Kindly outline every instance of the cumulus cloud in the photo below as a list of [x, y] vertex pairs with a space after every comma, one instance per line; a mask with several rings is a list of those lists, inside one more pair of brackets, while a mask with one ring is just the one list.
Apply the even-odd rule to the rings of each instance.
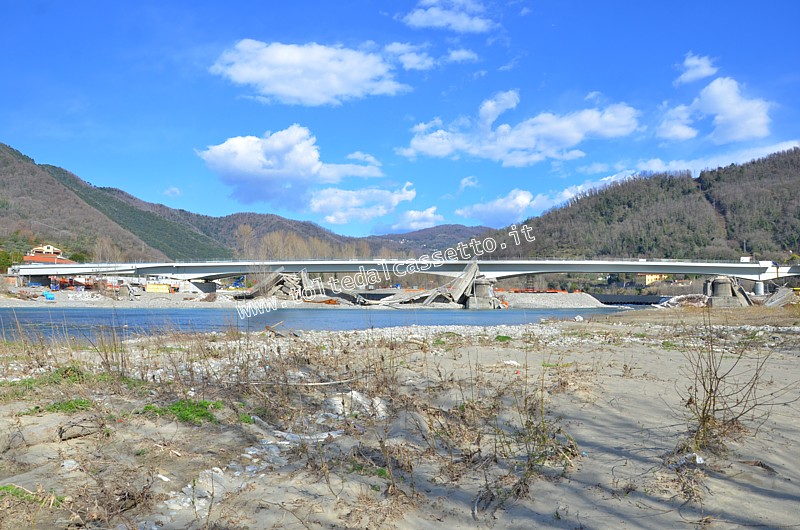
[[314, 193], [310, 203], [310, 211], [324, 215], [325, 222], [333, 224], [343, 224], [353, 221], [366, 221], [392, 213], [399, 203], [413, 200], [417, 193], [412, 187], [412, 183], [406, 182], [402, 188], [394, 191], [377, 188], [368, 188], [356, 190], [348, 190], [336, 188], [326, 188]]
[[430, 70], [436, 66], [436, 60], [424, 51], [424, 46], [420, 45], [413, 45], [409, 43], [403, 43], [395, 42], [384, 47], [384, 50], [388, 55], [395, 56], [405, 70]]
[[468, 62], [474, 62], [479, 59], [478, 55], [474, 51], [467, 49], [462, 48], [460, 49], [450, 50], [444, 60], [447, 62], [455, 63]]
[[696, 129], [690, 126], [692, 122], [692, 108], [685, 105], [680, 105], [667, 111], [661, 123], [655, 132], [658, 137], [670, 140], [677, 140], [681, 141], [694, 138], [699, 133]]
[[402, 19], [407, 25], [413, 28], [426, 28], [445, 29], [460, 33], [484, 33], [496, 27], [496, 23], [490, 19], [482, 16], [484, 10], [482, 5], [477, 2], [461, 0], [422, 0], [415, 9], [406, 15]]
[[383, 52], [388, 59], [394, 60], [400, 63], [404, 70], [430, 70], [437, 67], [452, 63], [457, 63], [474, 62], [478, 60], [478, 56], [474, 51], [463, 48], [449, 50], [447, 54], [437, 58], [433, 57], [426, 52], [427, 45], [424, 44], [418, 45], [407, 43], [394, 42], [384, 47]]
[[370, 155], [358, 152], [352, 154], [348, 157], [363, 164], [334, 164], [321, 162], [316, 139], [306, 127], [295, 124], [286, 129], [272, 133], [268, 132], [262, 137], [250, 136], [233, 137], [218, 145], [211, 146], [197, 153], [212, 171], [218, 174], [223, 182], [233, 187], [232, 197], [244, 203], [262, 201], [269, 202], [282, 207], [299, 208], [305, 203], [307, 189], [315, 183], [335, 183], [348, 176], [365, 177], [376, 177], [383, 176], [379, 163]]
[[347, 100], [376, 95], [395, 95], [407, 91], [411, 88], [394, 80], [391, 65], [380, 55], [337, 46], [328, 46], [312, 43], [301, 45], [262, 42], [250, 39], [240, 40], [233, 48], [222, 53], [210, 70], [236, 84], [252, 87], [256, 93], [256, 97], [265, 101], [311, 106], [328, 105], [338, 105]]
[[505, 196], [484, 203], [480, 203], [455, 210], [456, 215], [468, 218], [475, 219], [488, 226], [498, 228], [522, 221], [532, 216], [564, 203], [583, 193], [631, 178], [636, 173], [630, 169], [596, 180], [588, 180], [580, 184], [572, 185], [560, 190], [554, 190], [547, 193], [540, 193], [535, 196], [527, 190], [514, 189]]
[[446, 128], [438, 118], [426, 123], [420, 123], [411, 129], [414, 134], [408, 147], [396, 149], [399, 154], [412, 158], [421, 155], [436, 157], [455, 157], [463, 153], [472, 156], [501, 162], [504, 167], [525, 167], [547, 159], [568, 160], [584, 156], [584, 152], [573, 148], [585, 140], [591, 138], [615, 138], [629, 135], [637, 129], [639, 111], [625, 103], [615, 103], [602, 108], [585, 109], [561, 115], [545, 112], [514, 125], [505, 123], [494, 125], [498, 118], [505, 112], [516, 107], [519, 102], [519, 93], [515, 90], [499, 93], [481, 104], [477, 119], [463, 119]]
[[456, 214], [463, 217], [477, 220], [490, 227], [497, 227], [505, 226], [529, 217], [527, 213], [532, 210], [543, 196], [539, 195], [535, 199], [531, 192], [515, 188], [506, 195], [485, 203], [479, 203], [454, 210]]
[[708, 157], [686, 160], [673, 160], [665, 161], [659, 158], [655, 158], [647, 160], [642, 160], [636, 163], [635, 169], [639, 171], [650, 171], [657, 172], [689, 170], [696, 176], [705, 169], [713, 169], [727, 166], [731, 164], [740, 164], [764, 157], [776, 152], [789, 150], [796, 147], [800, 147], [800, 140], [791, 140], [776, 144], [727, 152]]
[[731, 78], [721, 77], [714, 80], [705, 87], [690, 105], [679, 105], [667, 111], [656, 132], [657, 137], [673, 140], [686, 140], [694, 138], [699, 132], [693, 125], [696, 120], [711, 116], [713, 128], [709, 136], [710, 141], [721, 144], [766, 137], [770, 132], [769, 102], [758, 98], [748, 98], [742, 95], [738, 82]]
[[703, 89], [698, 98], [693, 102], [693, 107], [705, 114], [714, 116], [713, 121], [714, 129], [711, 134], [710, 139], [718, 144], [764, 137], [768, 136], [770, 120], [768, 112], [770, 105], [767, 101], [760, 99], [748, 99], [741, 94], [739, 84], [733, 79], [725, 77], [716, 79]]
[[164, 190], [163, 194], [170, 197], [177, 197], [181, 196], [182, 192], [178, 187], [176, 187], [172, 186]]
[[689, 52], [685, 57], [683, 64], [683, 73], [673, 82], [676, 85], [687, 83], [712, 76], [718, 71], [717, 67], [713, 66], [711, 58], [707, 56], [698, 56]]
[[435, 205], [424, 210], [410, 210], [402, 213], [397, 223], [391, 226], [392, 230], [419, 230], [432, 227], [444, 221], [444, 216], [435, 213], [437, 208]]

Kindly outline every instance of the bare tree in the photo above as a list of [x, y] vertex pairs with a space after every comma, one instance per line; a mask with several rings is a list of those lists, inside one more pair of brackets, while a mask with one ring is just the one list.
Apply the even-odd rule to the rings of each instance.
[[97, 238], [92, 251], [94, 261], [99, 262], [115, 262], [120, 260], [121, 253], [120, 250], [108, 236], [102, 236]]
[[251, 244], [254, 237], [254, 230], [252, 226], [248, 224], [241, 224], [236, 227], [235, 235], [236, 241], [242, 257], [247, 258], [252, 257]]

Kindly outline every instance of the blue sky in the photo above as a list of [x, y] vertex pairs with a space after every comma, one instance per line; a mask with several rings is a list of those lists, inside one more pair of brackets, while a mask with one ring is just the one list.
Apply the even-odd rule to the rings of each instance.
[[340, 234], [362, 235], [413, 230], [448, 223], [500, 227], [541, 213], [580, 192], [639, 172], [719, 167], [800, 145], [800, 40], [796, 35], [800, 1], [557, 2], [456, 0], [307, 2], [0, 1], [4, 22], [0, 38], [0, 140], [41, 162], [61, 166], [97, 186], [115, 186], [146, 200], [214, 216], [248, 210], [313, 221]]

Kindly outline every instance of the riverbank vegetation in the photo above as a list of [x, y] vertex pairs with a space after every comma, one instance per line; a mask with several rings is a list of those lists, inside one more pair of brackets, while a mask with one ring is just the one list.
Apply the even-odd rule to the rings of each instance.
[[[518, 326], [433, 326], [337, 332], [228, 332], [196, 335], [168, 332], [122, 338], [111, 334], [89, 341], [28, 339], [0, 342], [0, 484], [1, 528], [104, 526], [131, 528], [162, 525], [185, 528], [322, 527], [410, 528], [435, 525], [528, 527], [532, 524], [570, 527], [646, 517], [651, 525], [669, 527], [679, 520], [777, 525], [793, 519], [797, 487], [796, 442], [778, 434], [798, 426], [794, 410], [798, 315], [781, 308], [766, 316], [773, 326], [754, 328], [737, 312], [718, 312], [704, 325], [709, 313], [691, 310], [672, 313], [671, 322], [654, 324], [640, 314], [625, 325], [618, 315], [599, 316], [590, 322], [555, 322]], [[702, 443], [687, 445], [699, 425], [689, 400], [699, 403], [697, 366], [712, 348], [720, 367], [735, 360], [736, 371], [712, 371], [715, 380], [755, 373], [748, 388], [763, 407], [754, 425], [746, 414], [737, 417], [737, 429], [726, 429], [723, 452]], [[760, 493], [746, 486], [762, 472], [776, 477], [771, 490]], [[780, 405], [764, 398], [781, 390]], [[730, 398], [729, 387], [718, 386], [720, 397]], [[736, 482], [725, 477], [733, 465]]]

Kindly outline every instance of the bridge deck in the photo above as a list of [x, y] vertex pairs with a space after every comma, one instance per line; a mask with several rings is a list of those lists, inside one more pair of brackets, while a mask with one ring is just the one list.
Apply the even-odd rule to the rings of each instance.
[[[308, 273], [351, 273], [364, 275], [366, 283], [372, 283], [367, 276], [377, 276], [382, 281], [417, 273], [457, 276], [473, 261], [418, 259], [399, 260], [385, 259], [354, 259], [350, 260], [233, 261], [126, 263], [44, 264], [18, 265], [12, 269], [21, 276], [131, 275], [165, 275], [184, 280], [211, 280], [248, 274], [268, 273], [279, 270], [290, 273], [304, 270]], [[532, 274], [557, 273], [653, 273], [707, 275], [720, 275], [762, 281], [800, 274], [800, 265], [779, 266], [772, 262], [704, 262], [657, 260], [477, 260], [481, 273], [488, 277], [501, 278]]]

